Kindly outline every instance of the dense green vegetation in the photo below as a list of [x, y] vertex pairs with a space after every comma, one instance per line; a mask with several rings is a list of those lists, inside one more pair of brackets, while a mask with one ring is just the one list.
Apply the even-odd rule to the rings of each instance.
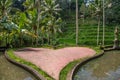
[[[83, 25], [79, 24], [80, 25], [79, 28], [79, 45], [91, 45], [92, 47], [92, 45], [96, 46], [97, 44], [97, 22], [95, 20], [91, 20], [93, 21], [90, 21], [86, 24]], [[71, 23], [74, 21], [70, 21], [72, 22], [65, 25], [67, 28], [64, 28], [65, 31], [63, 35], [60, 39], [59, 42], [62, 44], [68, 45], [73, 44], [74, 46], [75, 42], [75, 27], [74, 26], [76, 25]], [[105, 34], [105, 43], [106, 45], [110, 45], [113, 44], [114, 34], [114, 27], [116, 26], [106, 26], [105, 31], [106, 31]], [[103, 35], [102, 30], [102, 24], [100, 27], [100, 41], [102, 44], [102, 33]], [[91, 24], [94, 23], [96, 24]]]
[[[36, 46], [50, 45], [57, 46], [62, 45], [66, 46], [70, 45], [71, 46], [75, 46], [76, 38], [76, 18], [75, 20], [76, 13], [75, 8], [76, 10], [76, 3], [75, 5], [76, 0], [62, 0], [64, 1], [58, 0], [59, 1], [51, 0], [41, 0], [43, 1], [35, 0], [1, 0], [0, 3], [0, 46], [5, 46], [7, 43], [11, 47]], [[78, 6], [79, 12], [78, 10], [79, 28], [78, 41], [79, 45], [97, 45], [102, 44], [103, 36], [103, 8], [103, 4], [101, 0], [82, 0], [78, 1]], [[119, 9], [120, 9], [118, 0], [107, 0], [104, 2], [105, 6], [105, 45], [108, 45], [113, 43], [114, 33], [114, 28], [115, 26], [119, 26], [119, 16], [120, 18]], [[20, 43], [20, 46], [15, 44]]]

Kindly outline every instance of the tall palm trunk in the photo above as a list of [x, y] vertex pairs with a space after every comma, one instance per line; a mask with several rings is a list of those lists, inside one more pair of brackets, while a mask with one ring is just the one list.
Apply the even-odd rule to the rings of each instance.
[[97, 45], [99, 45], [99, 37], [100, 33], [99, 35], [100, 31], [100, 16], [98, 16], [98, 24], [97, 35]]
[[50, 45], [50, 31], [48, 31], [48, 45]]
[[37, 14], [38, 18], [37, 23], [38, 21], [37, 28], [37, 32], [35, 33], [37, 33], [36, 46], [38, 45], [39, 35], [39, 29], [40, 17], [39, 18], [40, 10], [40, 0], [38, 0], [37, 3], [37, 9], [38, 13]]
[[22, 45], [22, 34], [21, 30], [19, 34], [20, 40], [20, 48]]
[[78, 45], [78, 0], [76, 0], [76, 45]]
[[8, 43], [8, 40], [7, 33], [4, 33], [4, 35], [6, 38], [6, 47]]
[[103, 0], [103, 45], [104, 47], [105, 35], [105, 3], [104, 2], [106, 1]]
[[40, 19], [39, 16], [40, 10], [38, 8], [38, 21], [36, 33], [37, 34], [36, 45], [37, 46], [38, 45], [39, 35], [39, 23]]
[[42, 33], [41, 36], [42, 34], [41, 38], [42, 44], [40, 45], [44, 45], [44, 37]]
[[36, 46], [37, 45], [36, 42], [38, 37], [37, 30], [37, 25], [35, 24], [33, 25], [32, 26], [32, 30], [37, 37], [32, 38], [32, 46]]
[[71, 10], [70, 5], [71, 7], [71, 1], [69, 0], [69, 15], [70, 17]]

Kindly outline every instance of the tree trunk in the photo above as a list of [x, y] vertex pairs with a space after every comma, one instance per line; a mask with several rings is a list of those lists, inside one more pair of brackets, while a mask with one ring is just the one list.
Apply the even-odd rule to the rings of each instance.
[[37, 28], [37, 32], [35, 33], [37, 33], [36, 46], [38, 45], [39, 35], [39, 29], [40, 17], [39, 18], [40, 10], [40, 0], [38, 0], [37, 3], [38, 4], [37, 7], [38, 5], [37, 9], [38, 13], [37, 14], [38, 18], [37, 23], [38, 21]]
[[21, 30], [19, 36], [20, 34], [20, 46], [19, 47], [23, 46], [22, 45], [22, 33]]
[[99, 45], [99, 37], [100, 33], [99, 35], [100, 29], [100, 17], [98, 15], [98, 24], [97, 35], [97, 45]]
[[43, 46], [44, 44], [44, 38], [42, 33], [42, 39], [41, 37], [42, 43]]
[[84, 18], [85, 13], [83, 13], [83, 25], [85, 21], [85, 16]]
[[76, 0], [76, 45], [78, 45], [78, 31], [79, 33], [78, 28], [78, 0]]
[[[34, 43], [34, 38], [32, 38], [32, 46], [34, 46], [33, 41]], [[32, 26], [32, 31], [34, 31], [34, 28]]]
[[48, 45], [50, 45], [50, 32], [48, 32]]
[[69, 1], [69, 17], [71, 13], [71, 7], [70, 9], [71, 4], [71, 1]]
[[104, 47], [105, 35], [105, 5], [104, 0], [103, 1], [103, 41], [102, 42]]

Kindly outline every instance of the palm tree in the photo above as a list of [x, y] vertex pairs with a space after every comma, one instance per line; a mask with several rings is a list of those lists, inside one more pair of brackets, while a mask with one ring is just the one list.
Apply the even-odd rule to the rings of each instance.
[[98, 20], [98, 24], [97, 33], [97, 46], [99, 44], [99, 40], [100, 30], [100, 22], [101, 24], [100, 19], [102, 15], [102, 4], [101, 0], [96, 0], [93, 2], [91, 2], [89, 6], [92, 11], [93, 11], [92, 15], [96, 15]]
[[[47, 24], [47, 30], [46, 30], [48, 33], [48, 42], [53, 45], [56, 44], [52, 42], [55, 41], [56, 39], [56, 33], [58, 32], [62, 32], [60, 28], [61, 20], [61, 18], [56, 19], [54, 16], [51, 21], [51, 19], [50, 19]], [[51, 39], [51, 40], [50, 41], [50, 39]]]
[[0, 15], [5, 16], [9, 15], [8, 14], [12, 8], [11, 4], [12, 6], [12, 1], [10, 0], [0, 0]]
[[36, 40], [36, 47], [38, 45], [39, 35], [39, 29], [40, 25], [39, 27], [40, 23], [40, 15], [39, 17], [40, 13], [40, 6], [41, 0], [35, 0], [36, 7], [37, 11], [37, 18], [38, 16], [37, 21], [37, 30], [36, 34], [38, 37]]
[[76, 45], [78, 45], [78, 31], [79, 33], [78, 29], [79, 31], [78, 26], [78, 0], [76, 0]]
[[43, 5], [43, 10], [41, 12], [42, 15], [49, 16], [55, 16], [60, 14], [58, 13], [61, 9], [60, 10], [59, 4], [56, 4], [56, 0], [44, 0], [43, 3], [42, 7]]
[[100, 1], [102, 0], [96, 0], [90, 3], [90, 7], [93, 12], [93, 15], [97, 15], [98, 19], [98, 25], [97, 38], [97, 46], [99, 43], [99, 38], [100, 24], [100, 19], [102, 15], [103, 21], [103, 36], [102, 43], [104, 47], [105, 33], [105, 10], [106, 8], [110, 8], [111, 3], [110, 2], [109, 0], [103, 1], [105, 0]]
[[103, 45], [104, 47], [104, 43], [105, 33], [105, 1], [103, 0], [103, 43], [102, 41]]
[[82, 15], [81, 16], [83, 20], [83, 25], [85, 21], [85, 17], [86, 7], [85, 2], [83, 2], [80, 9], [80, 12], [82, 12]]
[[[44, 20], [45, 19], [47, 24], [44, 24], [48, 27], [46, 29], [48, 37], [48, 41], [49, 45], [52, 41], [50, 40], [50, 36], [54, 36], [56, 33], [56, 31], [60, 30], [58, 26], [58, 23], [62, 22], [61, 21], [61, 20], [58, 16], [58, 18], [55, 17], [60, 15], [59, 14], [58, 12], [62, 9], [59, 8], [59, 4], [56, 4], [56, 0], [44, 0], [43, 3], [43, 10], [41, 11], [41, 15], [44, 16]], [[53, 40], [53, 37], [52, 38]]]

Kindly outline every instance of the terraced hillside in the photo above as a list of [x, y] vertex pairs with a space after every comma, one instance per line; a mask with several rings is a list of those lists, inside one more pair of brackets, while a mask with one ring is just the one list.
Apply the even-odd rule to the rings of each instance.
[[[97, 45], [97, 21], [93, 20], [95, 21], [92, 20], [90, 21], [83, 23], [85, 24], [79, 23], [79, 45]], [[66, 23], [63, 29], [63, 33], [61, 37], [60, 35], [59, 41], [61, 44], [70, 45], [75, 45], [75, 41], [76, 35], [75, 30], [76, 32], [75, 24], [75, 20], [69, 20], [67, 21], [66, 22]], [[114, 32], [115, 26], [105, 26], [105, 45], [108, 45], [113, 44], [114, 36]], [[98, 43], [102, 43], [103, 29], [102, 24], [100, 27], [100, 35], [99, 39], [100, 37], [100, 42]], [[79, 22], [81, 22], [80, 20]]]

